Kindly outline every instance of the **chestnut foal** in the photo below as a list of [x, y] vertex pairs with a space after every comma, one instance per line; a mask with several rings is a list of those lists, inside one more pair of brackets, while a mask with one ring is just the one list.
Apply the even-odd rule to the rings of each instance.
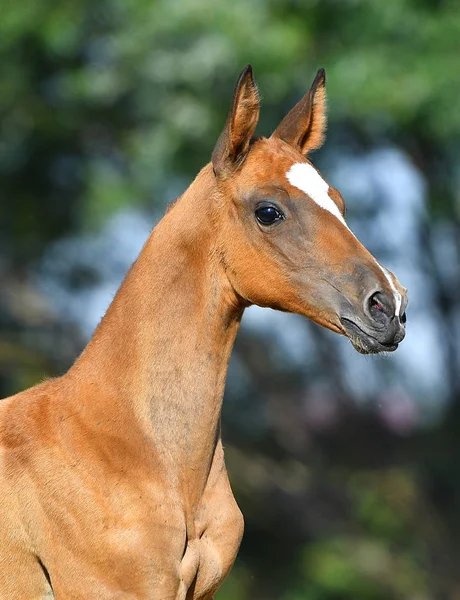
[[362, 354], [395, 350], [404, 336], [406, 294], [396, 278], [365, 249], [344, 223], [344, 202], [338, 191], [329, 186], [304, 155], [322, 145], [326, 121], [324, 70], [320, 70], [309, 92], [286, 117], [270, 138], [252, 139], [259, 115], [259, 99], [250, 66], [245, 67], [238, 81], [228, 119], [209, 163], [153, 231], [86, 349], [65, 376], [47, 381], [0, 403], [0, 600], [38, 600], [51, 593], [59, 600], [116, 599], [174, 600], [210, 599], [230, 570], [243, 534], [243, 519], [231, 491], [225, 466], [220, 431], [221, 406], [229, 357], [244, 309], [252, 304], [299, 313], [336, 332], [347, 336]]

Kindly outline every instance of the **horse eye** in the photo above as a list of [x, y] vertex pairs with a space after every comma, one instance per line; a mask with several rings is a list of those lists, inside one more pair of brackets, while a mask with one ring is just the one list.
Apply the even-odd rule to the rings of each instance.
[[272, 206], [265, 206], [258, 208], [255, 212], [256, 217], [259, 222], [263, 225], [271, 225], [283, 219], [284, 219], [284, 215], [276, 208]]

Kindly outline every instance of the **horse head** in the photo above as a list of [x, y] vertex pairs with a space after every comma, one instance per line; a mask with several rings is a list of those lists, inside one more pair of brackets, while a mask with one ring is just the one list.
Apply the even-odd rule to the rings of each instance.
[[324, 140], [326, 124], [325, 72], [321, 68], [308, 92], [287, 115], [269, 138], [253, 138], [260, 111], [260, 101], [250, 65], [241, 74], [236, 86], [228, 120], [211, 156], [218, 198], [217, 223], [221, 256], [230, 282], [237, 294], [247, 303], [301, 314], [319, 324], [348, 337], [355, 348], [362, 353], [375, 353], [395, 350], [404, 337], [407, 299], [405, 290], [394, 275], [377, 261], [349, 229], [345, 219], [345, 204], [340, 192], [328, 184], [307, 157], [310, 152], [320, 147]]

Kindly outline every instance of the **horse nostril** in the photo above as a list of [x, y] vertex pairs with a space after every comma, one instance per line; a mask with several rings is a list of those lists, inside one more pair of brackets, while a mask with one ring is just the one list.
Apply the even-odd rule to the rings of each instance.
[[386, 321], [389, 315], [390, 309], [384, 295], [380, 292], [376, 292], [368, 297], [367, 302], [366, 311], [372, 320], [382, 323]]
[[404, 325], [406, 323], [407, 319], [406, 312], [404, 312], [400, 317], [400, 323]]
[[383, 311], [384, 309], [382, 305], [379, 301], [376, 296], [376, 294], [375, 294], [369, 299], [370, 309], [375, 309], [379, 311]]

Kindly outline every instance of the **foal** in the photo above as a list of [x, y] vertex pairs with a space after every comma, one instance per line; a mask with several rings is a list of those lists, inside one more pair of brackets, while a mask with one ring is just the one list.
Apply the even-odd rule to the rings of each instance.
[[86, 349], [67, 373], [0, 402], [0, 600], [37, 600], [52, 592], [58, 600], [116, 599], [157, 600], [210, 600], [231, 568], [243, 534], [243, 519], [231, 492], [225, 467], [220, 432], [221, 405], [229, 357], [244, 309], [252, 304], [298, 313], [348, 338], [362, 354], [395, 350], [404, 336], [406, 294], [396, 278], [369, 253], [345, 225], [343, 197], [325, 181], [304, 155], [322, 145], [326, 120], [324, 70], [320, 70], [310, 90], [281, 123], [269, 139], [252, 139], [259, 115], [259, 99], [250, 66], [245, 67], [238, 81], [228, 119], [209, 163], [153, 231]]

